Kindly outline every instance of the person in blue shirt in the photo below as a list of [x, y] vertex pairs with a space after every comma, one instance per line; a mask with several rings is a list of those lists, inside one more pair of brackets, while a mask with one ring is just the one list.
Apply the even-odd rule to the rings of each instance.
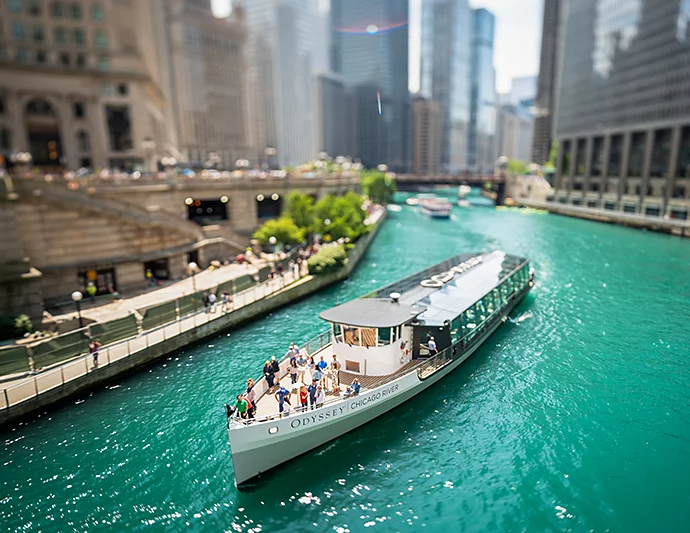
[[350, 397], [359, 394], [361, 388], [361, 384], [356, 377], [351, 384], [351, 385], [347, 387], [347, 389], [345, 393], [345, 397]]
[[275, 397], [279, 404], [279, 412], [282, 414], [284, 411], [284, 402], [291, 406], [290, 398], [291, 392], [284, 387], [282, 385], [275, 394]]
[[316, 403], [316, 399], [318, 384], [318, 380], [314, 379], [313, 379], [311, 384], [309, 385], [308, 389], [310, 404], [311, 409], [314, 409]]
[[320, 360], [317, 364], [317, 365], [323, 374], [324, 373], [328, 366], [328, 364], [324, 359], [324, 355], [320, 356]]

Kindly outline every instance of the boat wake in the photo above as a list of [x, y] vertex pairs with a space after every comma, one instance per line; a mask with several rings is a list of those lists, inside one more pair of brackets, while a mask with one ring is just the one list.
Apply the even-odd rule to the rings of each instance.
[[527, 320], [533, 317], [533, 313], [529, 311], [520, 314], [515, 318], [507, 317], [510, 322], [518, 325]]

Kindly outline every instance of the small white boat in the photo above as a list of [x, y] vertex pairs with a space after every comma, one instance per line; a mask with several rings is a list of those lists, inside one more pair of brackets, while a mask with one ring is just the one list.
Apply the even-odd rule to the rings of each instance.
[[411, 198], [407, 198], [405, 202], [406, 204], [412, 206], [417, 206], [419, 202], [419, 200], [418, 199], [414, 197], [409, 197]]
[[[254, 389], [256, 396], [254, 418], [242, 418], [226, 404], [228, 430], [236, 483], [239, 487], [270, 469], [318, 447], [392, 410], [434, 384], [467, 360], [502, 323], [533, 286], [534, 271], [526, 259], [495, 251], [481, 254], [460, 254], [360, 298], [322, 312], [319, 316], [329, 323], [329, 329], [302, 347], [300, 354], [331, 362], [334, 354], [342, 366], [338, 383], [332, 372], [328, 384], [329, 391], [324, 401], [305, 410], [297, 409], [300, 401], [292, 394], [290, 414], [279, 413], [278, 403], [264, 377], [258, 380]], [[286, 356], [280, 363], [279, 384], [291, 391], [295, 390], [287, 371], [289, 360]], [[361, 386], [357, 393], [348, 393], [345, 387], [357, 378]], [[337, 460], [347, 460], [347, 456], [340, 455]]]
[[398, 212], [402, 211], [402, 207], [396, 204], [389, 204], [386, 206], [388, 211], [393, 212]]
[[471, 190], [471, 187], [463, 184], [459, 186], [458, 193], [458, 200], [462, 200], [467, 198], [466, 197], [470, 194]]
[[452, 203], [446, 198], [432, 196], [434, 197], [419, 198], [419, 208], [422, 213], [432, 218], [445, 219], [449, 219], [452, 211]]

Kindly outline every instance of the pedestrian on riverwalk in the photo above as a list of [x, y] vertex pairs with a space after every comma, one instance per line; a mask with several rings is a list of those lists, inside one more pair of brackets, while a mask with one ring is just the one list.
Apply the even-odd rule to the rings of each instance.
[[272, 365], [269, 361], [266, 361], [263, 370], [264, 377], [265, 377], [270, 390], [274, 387], [274, 382], [275, 376]]
[[309, 386], [307, 390], [308, 391], [311, 410], [315, 408], [317, 392], [318, 388], [318, 381], [316, 380], [312, 380], [312, 382]]
[[93, 282], [89, 282], [86, 288], [86, 291], [92, 302], [95, 302], [95, 296], [98, 290], [96, 286]]
[[208, 302], [207, 313], [215, 312], [215, 305], [217, 301], [217, 297], [215, 293], [211, 292], [208, 296]]
[[289, 407], [286, 409], [283, 403], [287, 403], [291, 407], [290, 397], [291, 393], [286, 388], [281, 386], [275, 394], [275, 397], [279, 404], [279, 411], [282, 415], [285, 409], [289, 414]]
[[89, 345], [89, 351], [93, 358], [93, 361], [94, 367], [98, 367], [98, 363], [99, 349], [102, 345], [96, 339], [92, 339], [92, 340]]
[[228, 291], [224, 291], [221, 296], [221, 312], [225, 313], [231, 310], [233, 300]]

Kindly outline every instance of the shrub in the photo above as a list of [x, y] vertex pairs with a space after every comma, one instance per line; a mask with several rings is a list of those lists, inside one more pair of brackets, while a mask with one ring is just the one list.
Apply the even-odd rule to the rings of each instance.
[[31, 319], [27, 315], [23, 314], [17, 317], [14, 322], [16, 332], [20, 337], [27, 333], [32, 333], [34, 329]]
[[343, 267], [347, 260], [347, 254], [343, 246], [339, 245], [330, 245], [326, 246], [322, 246], [318, 252], [307, 260], [308, 269], [311, 274], [318, 275], [328, 274], [336, 271]]
[[261, 244], [268, 244], [270, 238], [275, 237], [278, 243], [284, 245], [295, 244], [303, 242], [305, 237], [305, 231], [297, 226], [290, 218], [284, 217], [278, 219], [270, 220], [263, 224], [254, 234], [254, 238], [258, 240]]
[[397, 190], [397, 185], [395, 181], [389, 173], [385, 173], [375, 170], [368, 170], [360, 173], [361, 184], [365, 194], [375, 203], [386, 204], [392, 201], [394, 194]]

